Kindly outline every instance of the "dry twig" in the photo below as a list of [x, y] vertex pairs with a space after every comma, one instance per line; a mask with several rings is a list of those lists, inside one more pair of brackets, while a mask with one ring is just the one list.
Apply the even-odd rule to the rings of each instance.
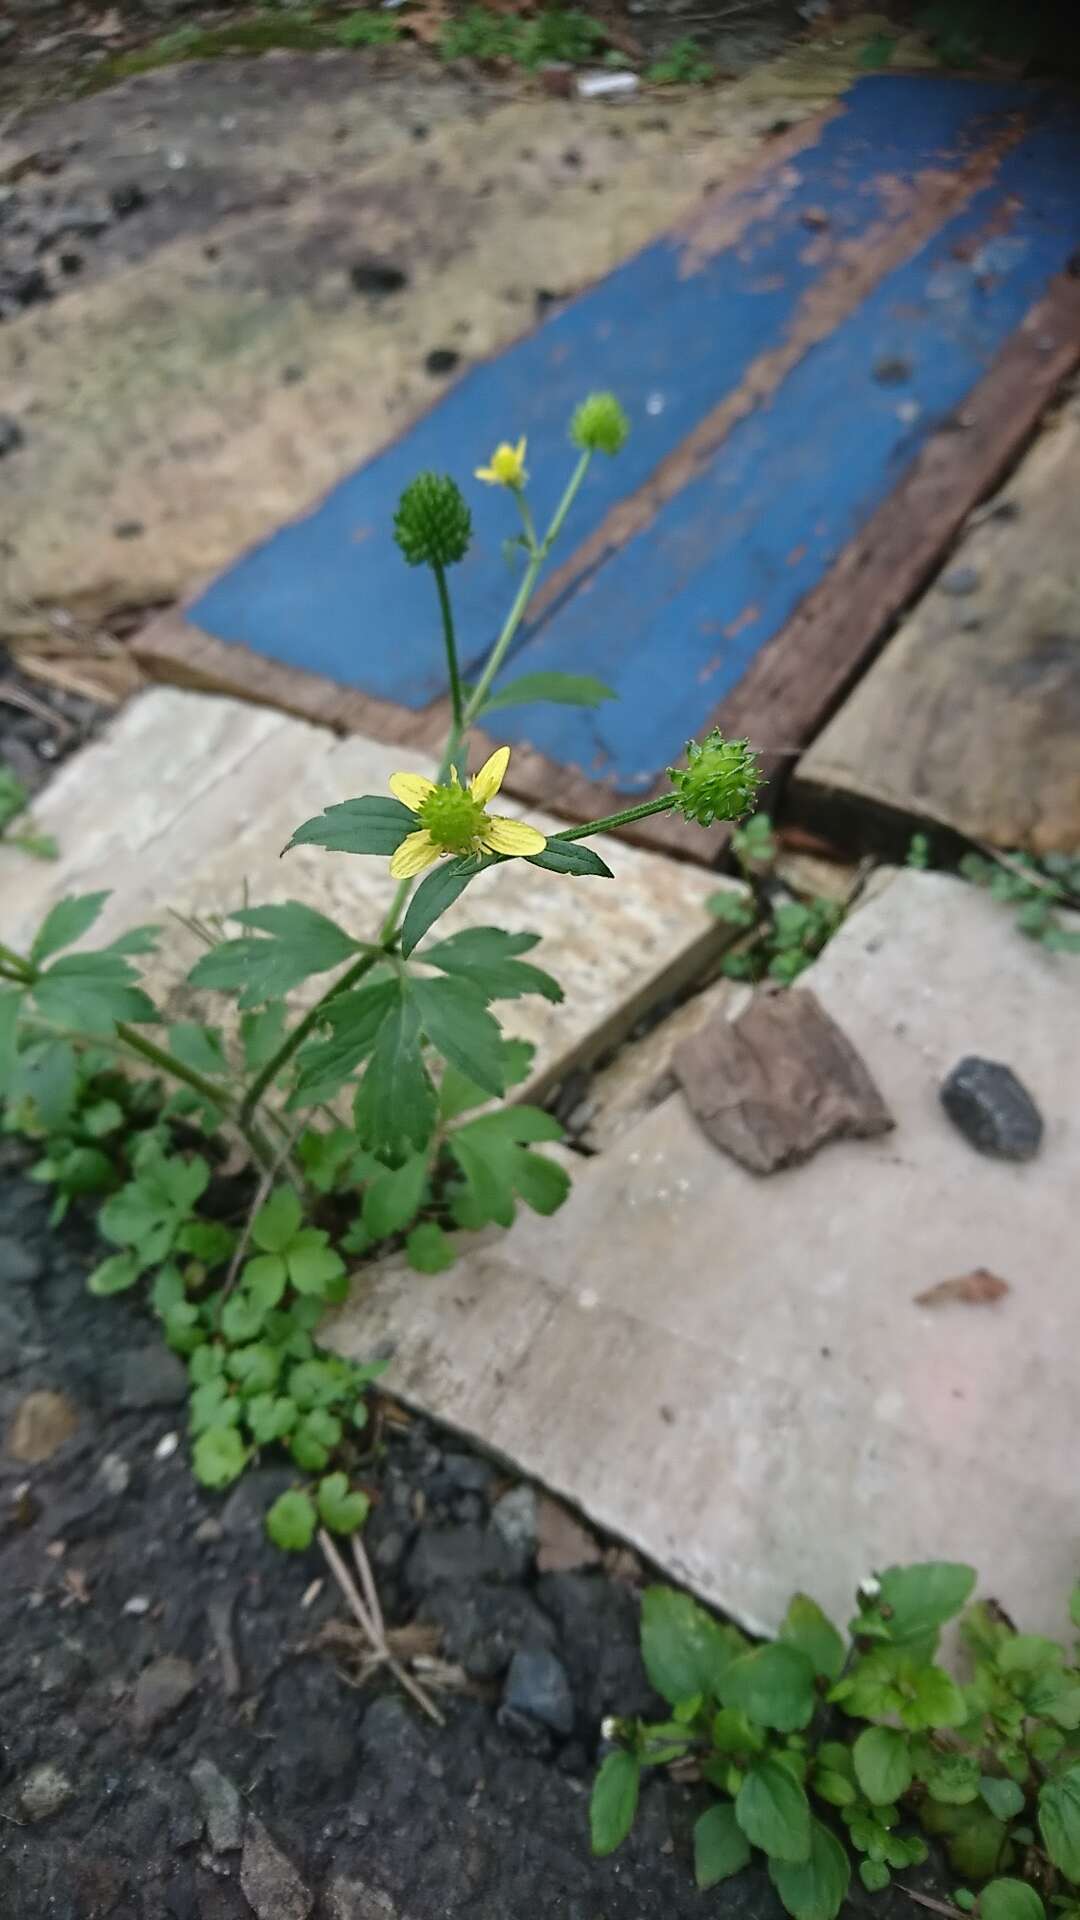
[[374, 1598], [374, 1610], [362, 1599], [355, 1583], [334, 1543], [325, 1529], [320, 1529], [318, 1536], [319, 1545], [349, 1608], [371, 1645], [374, 1664], [386, 1664], [404, 1689], [438, 1726], [446, 1725], [444, 1717], [426, 1692], [395, 1656], [388, 1645], [383, 1620], [366, 1554], [360, 1542], [354, 1537], [354, 1553], [366, 1590]]

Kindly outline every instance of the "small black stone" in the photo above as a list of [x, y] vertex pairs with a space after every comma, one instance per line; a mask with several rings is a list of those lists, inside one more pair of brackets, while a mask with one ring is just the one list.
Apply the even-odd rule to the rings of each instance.
[[124, 540], [128, 540], [140, 537], [145, 531], [144, 524], [137, 520], [131, 520], [118, 523], [113, 528], [114, 537]]
[[393, 262], [375, 259], [364, 259], [353, 263], [348, 272], [353, 290], [362, 294], [380, 296], [398, 292], [408, 284], [408, 274]]
[[144, 207], [147, 202], [146, 191], [136, 182], [125, 182], [112, 189], [109, 195], [109, 202], [113, 212], [119, 218], [125, 218]]
[[454, 371], [461, 359], [460, 353], [455, 349], [446, 347], [439, 347], [431, 350], [425, 358], [425, 369], [429, 375], [438, 377], [446, 375]]
[[1015, 1161], [1025, 1161], [1035, 1156], [1042, 1139], [1043, 1123], [1039, 1110], [1021, 1082], [1007, 1065], [975, 1056], [965, 1057], [953, 1068], [941, 1086], [940, 1097], [948, 1117], [979, 1152]]
[[575, 1713], [573, 1697], [565, 1667], [554, 1653], [542, 1648], [523, 1648], [515, 1652], [511, 1661], [503, 1693], [503, 1703], [508, 1712], [515, 1715], [525, 1715], [565, 1738], [573, 1731]]
[[83, 256], [77, 252], [68, 250], [60, 253], [59, 260], [61, 270], [66, 274], [72, 274], [80, 271], [83, 265]]

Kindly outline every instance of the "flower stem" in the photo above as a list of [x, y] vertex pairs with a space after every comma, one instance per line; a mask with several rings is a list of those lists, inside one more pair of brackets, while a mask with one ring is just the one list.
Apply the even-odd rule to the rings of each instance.
[[590, 836], [595, 833], [616, 829], [628, 823], [670, 810], [676, 805], [677, 795], [672, 793], [591, 822], [563, 830], [548, 837], [551, 841], [575, 841]]
[[35, 970], [32, 965], [12, 949], [0, 941], [0, 961], [8, 971], [8, 977], [30, 983], [35, 977]]
[[437, 560], [432, 566], [438, 593], [450, 684], [454, 730], [460, 733], [463, 717], [463, 701], [453, 616], [444, 567]]
[[[584, 451], [576, 465], [542, 542], [534, 547], [514, 601], [479, 679], [464, 707], [461, 730], [470, 725], [481, 709], [529, 604], [542, 566], [563, 525], [586, 474], [592, 456], [590, 451]], [[457, 741], [451, 740], [445, 758], [448, 763]]]

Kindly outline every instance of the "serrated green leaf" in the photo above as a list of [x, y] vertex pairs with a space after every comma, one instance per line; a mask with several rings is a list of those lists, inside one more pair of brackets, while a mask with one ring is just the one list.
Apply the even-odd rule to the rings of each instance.
[[780, 1629], [780, 1639], [796, 1647], [810, 1658], [816, 1673], [834, 1682], [839, 1676], [844, 1662], [845, 1648], [841, 1635], [815, 1601], [805, 1594], [796, 1593], [790, 1602]]
[[594, 709], [605, 701], [616, 697], [612, 689], [595, 677], [554, 672], [537, 672], [523, 675], [486, 699], [478, 714], [484, 714], [509, 707], [540, 702], [551, 702]]
[[292, 1109], [330, 1100], [372, 1052], [383, 1021], [400, 999], [400, 985], [395, 979], [366, 985], [336, 996], [326, 1008], [325, 1023], [331, 1027], [331, 1037], [313, 1041], [301, 1049], [297, 1057], [298, 1076], [296, 1089], [288, 1104]]
[[420, 882], [409, 903], [401, 930], [401, 953], [408, 959], [425, 935], [436, 922], [456, 901], [474, 877], [496, 863], [494, 856], [470, 857], [452, 860], [435, 868]]
[[341, 1420], [325, 1407], [314, 1407], [304, 1415], [290, 1437], [290, 1448], [299, 1465], [307, 1471], [321, 1471], [327, 1464], [332, 1450], [339, 1444], [342, 1434]]
[[285, 1438], [295, 1425], [298, 1418], [298, 1411], [293, 1400], [284, 1396], [275, 1397], [267, 1392], [252, 1397], [246, 1404], [244, 1411], [247, 1422], [254, 1439], [258, 1445], [267, 1445]]
[[979, 1898], [980, 1920], [1046, 1920], [1044, 1904], [1039, 1894], [1028, 1882], [1013, 1878], [1001, 1878], [990, 1882], [982, 1891]]
[[29, 957], [31, 965], [38, 966], [53, 954], [74, 943], [86, 933], [95, 922], [109, 896], [108, 890], [77, 896], [65, 896], [51, 908], [38, 931], [31, 946]]
[[350, 1491], [348, 1479], [344, 1472], [337, 1472], [326, 1476], [321, 1480], [317, 1495], [318, 1514], [324, 1525], [332, 1531], [344, 1534], [354, 1533], [366, 1520], [370, 1507], [368, 1497], [359, 1491]]
[[590, 1804], [590, 1827], [592, 1852], [596, 1858], [607, 1857], [620, 1846], [631, 1830], [637, 1808], [640, 1785], [640, 1765], [633, 1755], [621, 1749], [606, 1755], [594, 1781]]
[[134, 1252], [126, 1251], [109, 1256], [95, 1267], [87, 1279], [88, 1291], [99, 1296], [106, 1296], [127, 1290], [136, 1284], [143, 1269], [143, 1264]]
[[903, 1567], [890, 1567], [880, 1577], [880, 1592], [875, 1604], [852, 1622], [851, 1631], [856, 1635], [876, 1627], [894, 1644], [905, 1647], [913, 1656], [930, 1658], [936, 1647], [940, 1627], [962, 1610], [975, 1586], [976, 1574], [973, 1568], [959, 1563], [932, 1562]]
[[93, 1139], [106, 1138], [124, 1125], [125, 1117], [123, 1109], [117, 1101], [107, 1098], [95, 1102], [88, 1107], [84, 1108], [80, 1116], [83, 1129]]
[[301, 1231], [290, 1245], [285, 1256], [290, 1280], [298, 1293], [325, 1298], [332, 1284], [344, 1276], [345, 1268], [340, 1256], [329, 1246], [329, 1236], [324, 1230], [309, 1228]]
[[363, 1203], [363, 1222], [376, 1241], [406, 1228], [414, 1220], [423, 1199], [428, 1177], [428, 1156], [426, 1151], [412, 1155], [400, 1168], [383, 1171], [366, 1190]]
[[170, 1262], [160, 1268], [153, 1281], [150, 1292], [150, 1302], [155, 1312], [163, 1316], [169, 1307], [184, 1301], [186, 1296], [185, 1281], [178, 1267]]
[[224, 1378], [217, 1376], [194, 1390], [189, 1399], [189, 1429], [193, 1437], [209, 1429], [238, 1425], [242, 1408], [239, 1400], [229, 1396]]
[[738, 1872], [749, 1862], [751, 1855], [750, 1845], [737, 1822], [733, 1805], [729, 1803], [717, 1803], [700, 1816], [694, 1825], [693, 1836], [696, 1884], [703, 1892]]
[[881, 1806], [897, 1801], [911, 1784], [913, 1773], [908, 1740], [904, 1733], [891, 1727], [875, 1727], [866, 1728], [855, 1741], [852, 1756], [856, 1778], [866, 1798], [872, 1805]]
[[962, 1805], [970, 1804], [978, 1796], [980, 1784], [980, 1768], [974, 1756], [960, 1753], [934, 1752], [930, 1764], [920, 1767], [920, 1775], [933, 1799], [943, 1804]]
[[201, 1433], [195, 1441], [192, 1451], [193, 1472], [200, 1483], [214, 1490], [222, 1489], [239, 1477], [247, 1463], [248, 1451], [236, 1426], [214, 1426]]
[[66, 1039], [58, 1038], [35, 1043], [18, 1054], [12, 1078], [15, 1095], [32, 1101], [44, 1129], [51, 1133], [61, 1130], [73, 1109], [78, 1083], [78, 1065], [74, 1049]]
[[238, 1289], [225, 1301], [221, 1311], [220, 1326], [222, 1334], [232, 1343], [245, 1343], [255, 1338], [261, 1330], [265, 1319], [265, 1309], [243, 1290]]
[[549, 1217], [565, 1203], [571, 1189], [571, 1178], [566, 1169], [548, 1157], [518, 1149], [513, 1164], [513, 1181], [516, 1194], [533, 1211], [543, 1217]]
[[844, 1775], [819, 1766], [815, 1770], [812, 1783], [814, 1793], [828, 1804], [840, 1808], [854, 1804], [857, 1798], [856, 1789], [849, 1778]]
[[1080, 1765], [1074, 1765], [1055, 1778], [1044, 1782], [1040, 1788], [1038, 1806], [1038, 1823], [1049, 1857], [1069, 1880], [1080, 1883]]
[[111, 1036], [118, 1021], [141, 1025], [158, 1019], [153, 1003], [136, 983], [137, 978], [126, 959], [103, 952], [62, 956], [37, 978], [31, 993], [44, 1018], [96, 1035]]
[[747, 1838], [770, 1856], [770, 1867], [774, 1861], [798, 1863], [809, 1861], [811, 1846], [811, 1815], [805, 1791], [791, 1773], [774, 1758], [768, 1756], [751, 1764], [736, 1795], [735, 1808], [738, 1823]]
[[489, 1014], [483, 992], [462, 980], [448, 977], [433, 979], [413, 977], [407, 984], [407, 989], [418, 1012], [423, 1030], [438, 1053], [492, 1095], [501, 1095], [504, 1091], [500, 1030], [497, 1021]]
[[962, 1877], [980, 1880], [987, 1878], [999, 1868], [1009, 1829], [979, 1800], [965, 1806], [945, 1805], [928, 1798], [920, 1805], [920, 1821], [926, 1831], [943, 1839], [951, 1865]]
[[146, 924], [131, 928], [108, 944], [104, 951], [123, 956], [138, 956], [155, 953], [162, 930], [161, 926], [156, 924]]
[[274, 1544], [286, 1551], [303, 1551], [309, 1547], [317, 1529], [318, 1520], [314, 1504], [306, 1493], [294, 1490], [283, 1493], [270, 1507], [266, 1516], [266, 1529], [269, 1537]]
[[301, 1227], [302, 1221], [302, 1208], [294, 1189], [289, 1186], [282, 1186], [275, 1189], [253, 1217], [251, 1239], [263, 1252], [279, 1254], [285, 1251]]
[[296, 829], [284, 851], [303, 844], [320, 846], [328, 850], [367, 855], [392, 855], [407, 835], [416, 830], [416, 819], [411, 810], [390, 796], [365, 795], [332, 805]]
[[563, 1000], [562, 990], [552, 977], [540, 969], [522, 962], [517, 956], [530, 951], [539, 943], [539, 935], [527, 933], [510, 934], [496, 928], [475, 928], [465, 930], [422, 952], [423, 961], [452, 976], [460, 977], [480, 991], [488, 1000], [513, 999], [535, 993], [557, 1004]]
[[245, 1396], [269, 1393], [276, 1383], [281, 1370], [282, 1360], [281, 1351], [264, 1340], [237, 1348], [229, 1354], [226, 1364], [227, 1374], [240, 1385]]
[[239, 924], [256, 930], [252, 934], [222, 942], [200, 957], [187, 977], [193, 986], [238, 992], [240, 1009], [250, 1009], [285, 995], [310, 976], [330, 969], [355, 956], [358, 944], [329, 918], [296, 901], [276, 905], [240, 910], [229, 916]]
[[948, 1673], [939, 1667], [928, 1666], [917, 1668], [911, 1680], [914, 1696], [906, 1699], [900, 1709], [900, 1717], [909, 1729], [916, 1730], [962, 1726], [968, 1717], [967, 1708], [961, 1689]]
[[454, 1244], [438, 1224], [432, 1221], [426, 1221], [415, 1226], [407, 1237], [405, 1250], [410, 1264], [415, 1271], [427, 1274], [436, 1274], [452, 1267], [456, 1259]]
[[378, 1030], [373, 1051], [356, 1096], [353, 1113], [361, 1140], [376, 1153], [396, 1154], [405, 1142], [418, 1149], [426, 1145], [435, 1126], [436, 1092], [422, 1060], [420, 1014], [412, 999], [399, 994], [390, 1006]]
[[253, 1302], [263, 1314], [278, 1306], [284, 1294], [288, 1276], [284, 1258], [278, 1254], [259, 1254], [245, 1263], [242, 1273], [243, 1286]]
[[227, 1074], [229, 1070], [221, 1028], [184, 1021], [171, 1026], [168, 1033], [168, 1048], [177, 1059], [200, 1074], [211, 1076]]
[[747, 1644], [737, 1629], [721, 1625], [687, 1594], [656, 1585], [644, 1591], [642, 1606], [641, 1650], [646, 1670], [655, 1689], [673, 1705], [695, 1694], [717, 1698], [723, 1675], [733, 1660], [742, 1654]]
[[275, 1055], [284, 1036], [287, 1014], [284, 1003], [272, 1002], [264, 1008], [242, 1014], [240, 1022], [240, 1033], [245, 1072], [252, 1074], [259, 1072]]
[[769, 1875], [784, 1907], [794, 1920], [835, 1920], [846, 1897], [850, 1881], [850, 1862], [844, 1847], [828, 1828], [815, 1819], [811, 1821], [809, 1856], [803, 1863], [790, 1863], [772, 1853], [769, 1859]]
[[743, 1654], [727, 1667], [720, 1680], [719, 1695], [722, 1704], [745, 1712], [750, 1720], [760, 1725], [791, 1733], [808, 1725], [816, 1703], [814, 1666], [809, 1656], [798, 1648], [783, 1641], [777, 1641]]
[[548, 871], [571, 876], [588, 876], [614, 878], [613, 872], [596, 852], [582, 842], [550, 839], [544, 851], [527, 857], [528, 863]]
[[188, 1254], [209, 1269], [222, 1264], [230, 1257], [235, 1245], [235, 1232], [219, 1221], [192, 1220], [180, 1229], [176, 1241], [177, 1251]]

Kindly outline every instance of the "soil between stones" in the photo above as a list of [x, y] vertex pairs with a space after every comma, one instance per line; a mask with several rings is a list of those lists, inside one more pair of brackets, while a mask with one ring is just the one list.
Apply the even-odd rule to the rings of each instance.
[[[320, 1555], [283, 1556], [262, 1534], [264, 1507], [294, 1476], [286, 1466], [262, 1465], [225, 1498], [206, 1495], [191, 1478], [183, 1437], [185, 1377], [136, 1301], [89, 1297], [84, 1277], [100, 1253], [90, 1223], [76, 1219], [50, 1230], [48, 1192], [27, 1179], [28, 1151], [12, 1139], [0, 1144], [0, 1719], [0, 1914], [13, 1920], [419, 1920], [680, 1920], [703, 1911], [780, 1916], [765, 1874], [751, 1870], [705, 1897], [694, 1891], [688, 1846], [696, 1796], [655, 1776], [647, 1785], [633, 1839], [609, 1862], [589, 1859], [586, 1807], [602, 1716], [656, 1708], [637, 1651], [638, 1594], [600, 1570], [536, 1575], [528, 1493], [493, 1464], [421, 1421], [385, 1428], [382, 1454], [365, 1480], [375, 1504], [366, 1535], [388, 1623], [417, 1619], [443, 1628], [442, 1655], [470, 1671], [474, 1692], [439, 1696], [448, 1724], [440, 1731], [385, 1683], [351, 1686], [325, 1630], [346, 1617], [331, 1583], [305, 1609], [302, 1598], [323, 1569]], [[30, 1393], [62, 1394], [79, 1420], [49, 1459], [28, 1466], [10, 1453], [14, 1424]], [[900, 1895], [874, 1903], [881, 1920], [900, 1910]]]

